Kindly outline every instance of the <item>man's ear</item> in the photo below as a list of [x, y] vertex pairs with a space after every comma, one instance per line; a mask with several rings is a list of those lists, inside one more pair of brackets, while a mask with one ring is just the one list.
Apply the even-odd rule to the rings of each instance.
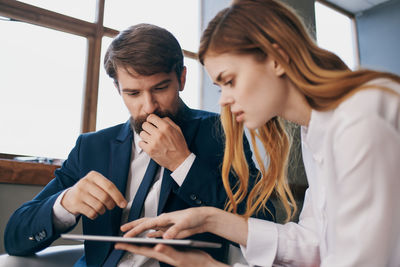
[[[281, 64], [274, 58], [273, 59], [274, 63], [274, 67], [275, 73], [277, 76], [281, 76], [285, 74], [286, 71], [285, 70]], [[289, 62], [289, 57], [284, 50], [280, 48], [280, 46], [276, 44], [272, 44], [272, 45], [276, 50], [283, 58], [288, 64]]]
[[186, 66], [184, 66], [181, 74], [180, 81], [180, 87], [179, 91], [183, 91], [185, 86], [186, 78], [187, 70]]
[[120, 88], [119, 90], [119, 85], [117, 80], [113, 80], [115, 81], [113, 83], [119, 94], [121, 95]]

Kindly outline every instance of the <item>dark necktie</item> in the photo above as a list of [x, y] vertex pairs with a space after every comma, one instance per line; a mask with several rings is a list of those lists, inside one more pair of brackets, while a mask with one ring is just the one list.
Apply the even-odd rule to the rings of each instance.
[[[129, 213], [128, 222], [135, 220], [139, 218], [144, 204], [144, 201], [151, 186], [159, 166], [156, 162], [151, 159], [146, 171], [143, 179], [134, 198], [131, 208]], [[113, 267], [117, 266], [118, 262], [122, 257], [125, 251], [121, 250], [116, 250], [114, 248], [103, 265], [105, 267]]]

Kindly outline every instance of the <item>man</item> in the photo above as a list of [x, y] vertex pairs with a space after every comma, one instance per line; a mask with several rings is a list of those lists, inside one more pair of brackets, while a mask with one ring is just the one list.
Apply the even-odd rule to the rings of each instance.
[[[178, 96], [185, 86], [186, 69], [183, 64], [183, 55], [179, 44], [173, 35], [164, 29], [150, 24], [139, 24], [122, 32], [114, 39], [105, 56], [104, 65], [108, 74], [114, 81], [115, 85], [131, 115], [131, 119], [126, 123], [93, 133], [82, 134], [62, 167], [55, 172], [55, 177], [33, 200], [26, 203], [14, 213], [10, 219], [5, 232], [5, 248], [10, 255], [27, 255], [32, 254], [48, 246], [63, 233], [67, 232], [75, 226], [81, 216], [83, 221], [83, 234], [121, 236], [119, 228], [125, 222], [145, 216], [155, 216], [161, 213], [204, 205], [223, 208], [227, 198], [220, 175], [220, 167], [223, 155], [223, 141], [218, 116], [212, 113], [189, 109]], [[140, 256], [114, 250], [110, 242], [85, 242], [85, 255], [77, 262], [75, 266], [158, 266], [159, 262]], [[202, 240], [223, 243], [223, 248], [206, 250], [215, 258], [221, 260], [226, 259], [227, 241], [210, 234], [201, 234], [191, 238]], [[251, 153], [247, 142], [245, 142], [247, 157], [251, 167], [251, 175], [256, 176], [258, 172], [251, 160]], [[267, 219], [273, 219], [266, 213]]]

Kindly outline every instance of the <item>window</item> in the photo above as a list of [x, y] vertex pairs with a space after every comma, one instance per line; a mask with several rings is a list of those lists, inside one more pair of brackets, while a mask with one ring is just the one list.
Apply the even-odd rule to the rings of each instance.
[[18, 0], [19, 2], [23, 2], [32, 5], [59, 13], [69, 16], [84, 20], [91, 22], [95, 22], [96, 0], [83, 0], [85, 1], [77, 0], [70, 0], [66, 1], [62, 0]]
[[[137, 1], [73, 0], [69, 1], [51, 0], [22, 0], [0, 2], [0, 30], [2, 37], [0, 44], [0, 70], [2, 74], [0, 81], [0, 120], [1, 129], [0, 154], [10, 159], [15, 155], [22, 155], [65, 159], [80, 133], [101, 129], [126, 121], [129, 115], [111, 80], [106, 74], [102, 64], [105, 51], [114, 36], [121, 30], [131, 25], [144, 22], [158, 25], [171, 31], [179, 41], [185, 53], [185, 64], [188, 68], [186, 87], [181, 96], [190, 107], [199, 108], [200, 72], [199, 63], [194, 59], [199, 41], [200, 29], [200, 0], [173, 0], [169, 1], [159, 0]], [[101, 19], [104, 14], [104, 24]]]
[[98, 102], [97, 109], [97, 117], [96, 130], [103, 129], [117, 124], [122, 123], [127, 121], [129, 117], [129, 113], [124, 104], [121, 97], [118, 92], [113, 83], [113, 81], [107, 74], [103, 66], [103, 61], [107, 48], [111, 44], [112, 38], [104, 37], [103, 39], [101, 53], [100, 77], [99, 84]]
[[320, 2], [316, 1], [315, 4], [316, 28], [316, 37], [319, 46], [333, 52], [337, 55], [352, 69], [358, 68], [358, 60], [355, 28], [354, 19], [347, 14], [344, 14]]
[[120, 30], [124, 29], [132, 25], [140, 23], [151, 23], [167, 29], [177, 38], [180, 43], [182, 48], [191, 51], [197, 51], [200, 37], [200, 14], [199, 10], [200, 0], [167, 0], [125, 1], [106, 1], [104, 19], [104, 26]]
[[0, 31], [2, 35], [2, 42], [0, 42], [0, 72], [3, 76], [0, 80], [0, 120], [1, 129], [0, 153], [4, 153], [59, 158], [65, 158], [72, 147], [80, 130], [80, 124], [82, 104], [82, 95], [86, 48], [86, 39], [81, 37], [32, 25], [26, 23], [0, 20]]

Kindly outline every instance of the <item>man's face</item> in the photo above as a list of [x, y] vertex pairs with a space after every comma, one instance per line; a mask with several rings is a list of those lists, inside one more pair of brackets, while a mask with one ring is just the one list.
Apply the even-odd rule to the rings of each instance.
[[139, 134], [142, 130], [142, 125], [149, 114], [155, 114], [161, 117], [172, 117], [176, 115], [179, 107], [179, 91], [182, 91], [185, 85], [186, 69], [183, 70], [181, 77], [181, 84], [179, 84], [176, 73], [173, 71], [169, 73], [159, 73], [148, 76], [139, 75], [131, 68], [126, 68], [118, 67], [117, 69], [118, 89], [128, 110], [134, 121], [135, 131]]

